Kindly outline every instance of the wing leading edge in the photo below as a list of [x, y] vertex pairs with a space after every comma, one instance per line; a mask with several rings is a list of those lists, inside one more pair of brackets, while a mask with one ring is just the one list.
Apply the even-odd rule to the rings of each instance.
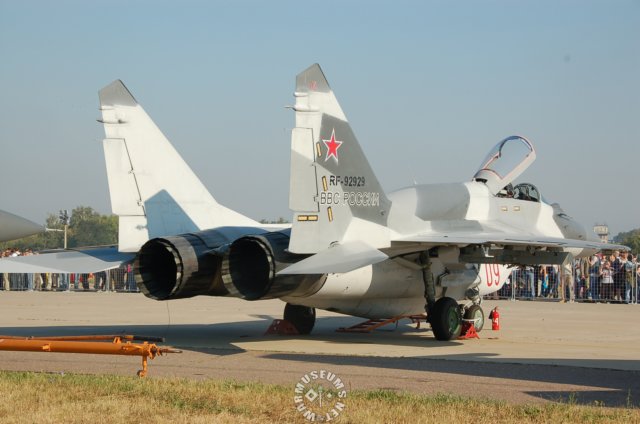
[[516, 234], [508, 234], [488, 233], [479, 235], [468, 233], [458, 233], [453, 235], [435, 234], [420, 234], [392, 240], [392, 243], [415, 243], [435, 245], [457, 246], [461, 247], [469, 245], [496, 245], [506, 247], [517, 247], [530, 246], [536, 248], [569, 248], [603, 250], [607, 251], [618, 250], [626, 251], [630, 249], [623, 245], [611, 244], [592, 241], [587, 241], [553, 237]]

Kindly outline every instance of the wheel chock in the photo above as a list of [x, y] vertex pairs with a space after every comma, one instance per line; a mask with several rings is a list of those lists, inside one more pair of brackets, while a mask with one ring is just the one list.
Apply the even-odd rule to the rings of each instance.
[[299, 335], [298, 331], [292, 323], [286, 320], [282, 319], [275, 319], [268, 328], [264, 334], [265, 335], [277, 334], [280, 335]]
[[479, 340], [479, 335], [475, 329], [474, 322], [473, 320], [463, 320], [462, 334], [457, 338], [460, 340], [469, 339], [474, 338], [478, 338]]

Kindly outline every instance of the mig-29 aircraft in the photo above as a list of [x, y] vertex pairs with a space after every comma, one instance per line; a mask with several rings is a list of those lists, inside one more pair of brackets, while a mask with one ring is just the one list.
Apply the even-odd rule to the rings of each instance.
[[[547, 203], [532, 184], [511, 184], [535, 160], [535, 149], [525, 137], [513, 136], [500, 141], [490, 152], [471, 180], [463, 183], [416, 185], [389, 193], [383, 191], [321, 69], [316, 63], [297, 76], [294, 97], [295, 126], [291, 139], [290, 207], [294, 213], [291, 226], [270, 226], [259, 223], [217, 203], [120, 80], [100, 90], [100, 108], [106, 136], [104, 144], [112, 209], [119, 217], [119, 252], [111, 250], [102, 270], [132, 258], [136, 281], [145, 296], [162, 301], [200, 295], [238, 297], [250, 301], [279, 298], [285, 302], [284, 317], [302, 334], [310, 333], [314, 325], [316, 308], [367, 318], [384, 318], [425, 313], [437, 340], [450, 340], [460, 335], [463, 317], [473, 320], [479, 331], [484, 323], [481, 296], [499, 290], [509, 276], [509, 266], [527, 264], [558, 264], [602, 249], [625, 248], [601, 243], [554, 204]], [[79, 268], [94, 268], [105, 252], [89, 252], [91, 263], [82, 261], [83, 252], [69, 252], [72, 258], [66, 266], [63, 253], [47, 263], [29, 261], [41, 273], [43, 265], [54, 272], [82, 272]]]

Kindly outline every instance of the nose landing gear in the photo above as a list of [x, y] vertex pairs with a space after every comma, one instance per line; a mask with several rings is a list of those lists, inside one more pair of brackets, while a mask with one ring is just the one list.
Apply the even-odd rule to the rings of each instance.
[[483, 310], [480, 305], [474, 304], [465, 310], [464, 317], [465, 320], [472, 320], [475, 328], [476, 332], [480, 332], [483, 327], [485, 322], [485, 318]]

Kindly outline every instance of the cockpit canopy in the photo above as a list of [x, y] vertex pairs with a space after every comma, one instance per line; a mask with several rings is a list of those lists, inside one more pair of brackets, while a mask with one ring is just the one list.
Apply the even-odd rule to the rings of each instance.
[[489, 153], [474, 176], [472, 180], [483, 182], [494, 195], [498, 194], [503, 188], [511, 183], [526, 170], [535, 159], [536, 155], [534, 148], [530, 141], [523, 137], [514, 135], [506, 138], [498, 143]]
[[519, 200], [523, 200], [537, 202], [541, 202], [541, 196], [537, 188], [533, 184], [527, 183], [521, 183], [513, 187], [513, 198]]

